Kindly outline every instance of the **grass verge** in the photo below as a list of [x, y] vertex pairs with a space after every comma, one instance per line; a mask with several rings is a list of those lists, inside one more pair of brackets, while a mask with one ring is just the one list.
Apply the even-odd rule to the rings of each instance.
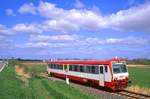
[[[40, 66], [34, 65], [32, 66], [28, 65], [20, 66], [19, 70], [20, 72], [20, 68], [27, 68], [22, 70], [29, 70], [26, 72], [21, 71], [18, 75], [15, 70], [15, 66], [21, 65], [23, 65], [14, 61], [10, 61], [12, 62], [9, 62], [9, 66], [4, 69], [0, 74], [0, 98], [3, 99], [92, 99], [96, 98], [92, 96], [82, 92], [72, 87], [67, 85], [63, 82], [59, 81], [52, 81], [45, 78], [39, 77], [38, 78], [38, 74], [43, 73], [46, 69], [45, 70], [46, 66], [44, 65], [38, 65]], [[35, 74], [28, 78], [27, 76], [26, 80], [25, 82], [22, 78], [21, 80], [20, 78], [25, 75], [22, 73], [26, 73], [28, 72], [32, 72]], [[28, 84], [27, 85], [24, 83], [28, 82]], [[28, 67], [25, 67], [26, 66]]]

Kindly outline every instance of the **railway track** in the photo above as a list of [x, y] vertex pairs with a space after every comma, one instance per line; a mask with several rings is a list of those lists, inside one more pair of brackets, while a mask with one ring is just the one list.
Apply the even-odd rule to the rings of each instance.
[[[70, 82], [70, 84], [71, 86], [79, 89], [80, 91], [85, 92], [88, 94], [92, 95], [98, 98], [95, 99], [126, 99], [126, 97], [119, 95], [115, 93], [111, 93], [106, 91], [103, 89], [101, 89], [89, 86], [83, 85], [78, 83]], [[59, 78], [53, 77], [52, 77], [48, 79], [52, 80], [55, 81], [55, 80], [60, 81], [65, 81]]]
[[126, 90], [122, 90], [124, 91], [117, 92], [118, 95], [123, 96], [130, 99], [150, 99], [150, 96], [148, 95], [143, 94], [130, 91]]
[[[81, 91], [85, 91], [90, 94], [92, 94], [96, 96], [101, 97], [103, 99], [150, 99], [150, 95], [147, 95], [143, 94], [130, 91], [126, 90], [121, 91], [117, 92], [110, 92], [103, 90], [98, 89], [91, 87], [75, 83], [71, 82], [70, 84], [75, 87], [79, 88]], [[60, 79], [52, 77], [51, 79], [60, 80], [62, 81], [62, 79]]]

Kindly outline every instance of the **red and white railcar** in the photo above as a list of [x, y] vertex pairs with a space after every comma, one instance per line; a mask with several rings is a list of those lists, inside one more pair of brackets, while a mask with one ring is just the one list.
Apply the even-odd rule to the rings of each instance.
[[94, 85], [95, 86], [101, 86], [107, 88], [109, 88], [113, 90], [121, 90], [127, 87], [128, 83], [128, 76], [129, 76], [125, 60], [117, 59], [110, 59], [112, 60], [96, 61], [92, 61], [94, 60], [88, 61], [84, 61], [86, 60], [80, 61], [74, 61], [68, 60], [48, 61], [48, 63], [47, 70], [48, 74], [58, 77], [62, 78], [66, 78], [66, 77], [70, 79], [71, 80], [77, 81], [81, 83], [90, 84]]

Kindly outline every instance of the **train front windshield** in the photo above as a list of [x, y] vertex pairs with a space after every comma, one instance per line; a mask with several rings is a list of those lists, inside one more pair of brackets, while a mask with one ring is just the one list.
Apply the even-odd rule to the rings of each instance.
[[126, 65], [123, 63], [113, 63], [112, 67], [113, 65], [113, 71], [115, 74], [118, 73], [126, 73], [127, 71]]

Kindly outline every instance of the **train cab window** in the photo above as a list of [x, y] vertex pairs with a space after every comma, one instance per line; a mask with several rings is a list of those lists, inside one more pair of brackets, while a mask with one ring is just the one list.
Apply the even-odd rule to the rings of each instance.
[[124, 64], [121, 65], [121, 70], [123, 73], [127, 72], [126, 65]]
[[108, 71], [108, 67], [109, 66], [105, 65], [105, 70], [106, 74]]
[[103, 74], [103, 68], [104, 67], [100, 66], [100, 73]]
[[123, 73], [127, 72], [126, 65], [123, 63], [114, 63], [113, 66], [113, 72], [116, 73]]

